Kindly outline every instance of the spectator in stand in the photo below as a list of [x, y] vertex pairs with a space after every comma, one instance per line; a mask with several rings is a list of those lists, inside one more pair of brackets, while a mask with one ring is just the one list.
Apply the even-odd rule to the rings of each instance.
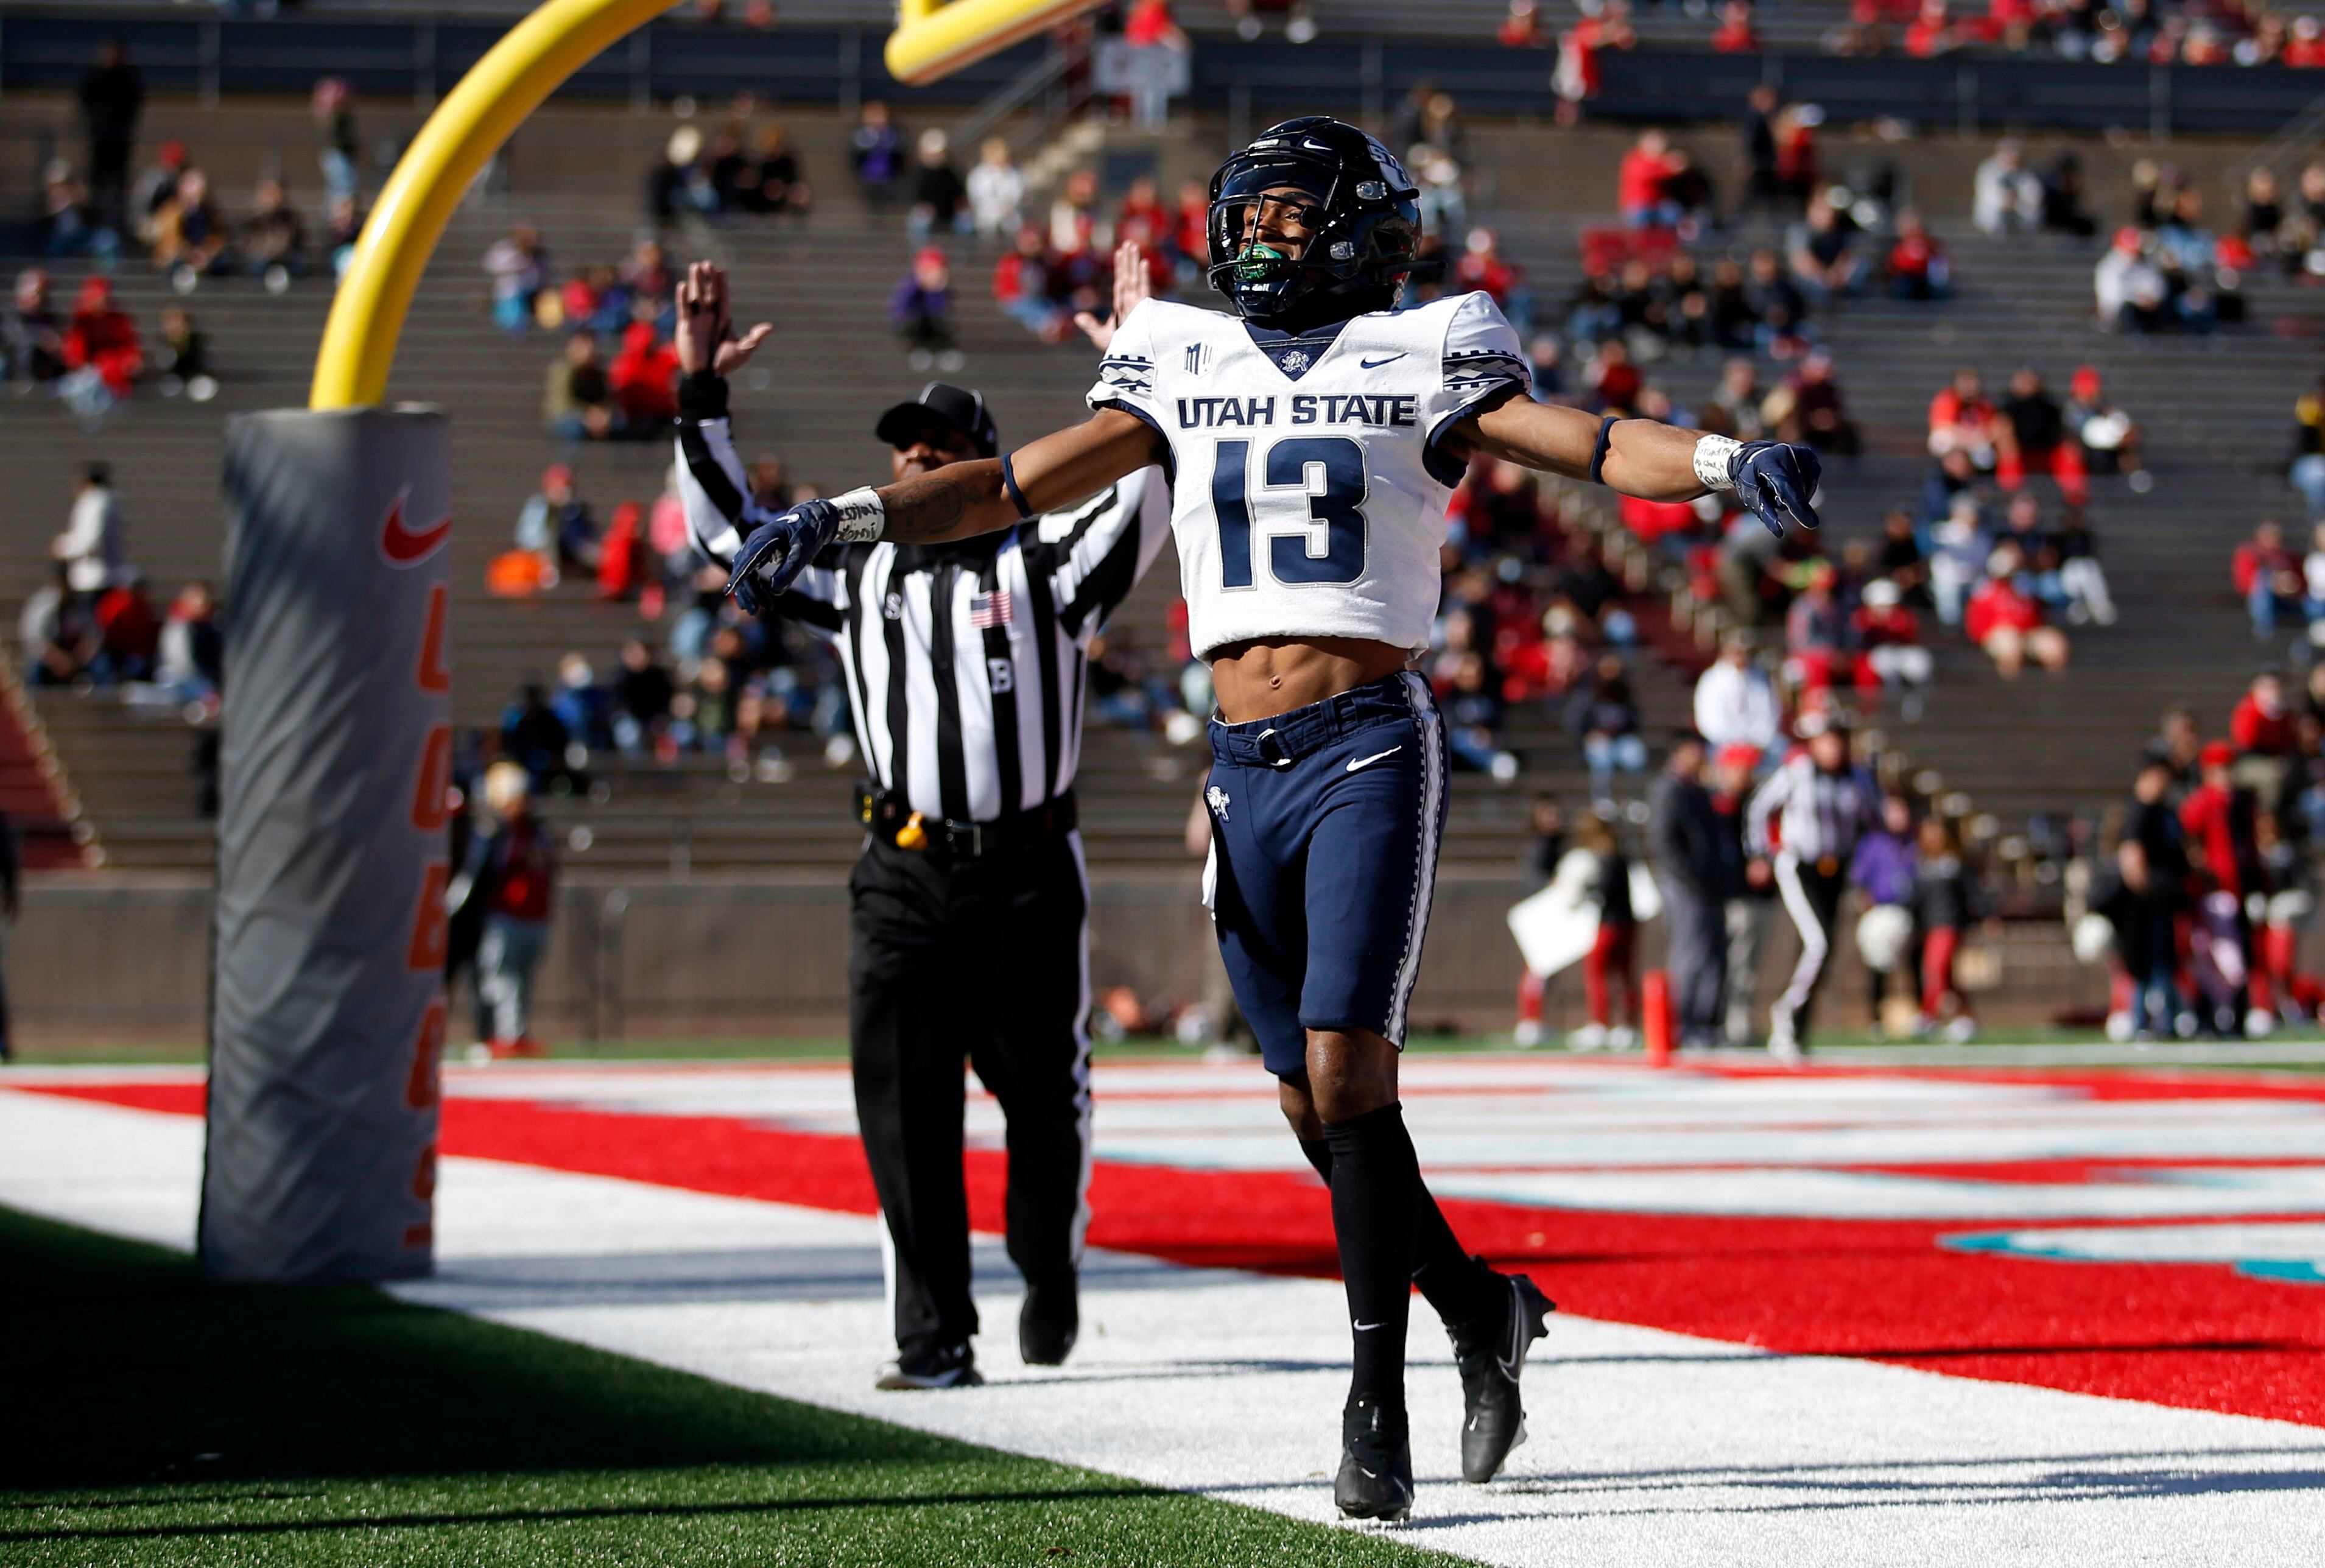
[[160, 315], [160, 330], [149, 367], [158, 376], [157, 387], [166, 398], [184, 394], [196, 403], [206, 403], [217, 394], [217, 383], [212, 374], [205, 335], [194, 328], [190, 316], [182, 308], [166, 306]]
[[1863, 586], [1859, 605], [1851, 617], [1851, 637], [1859, 653], [1858, 688], [1876, 702], [1889, 690], [1903, 691], [1903, 715], [1910, 722], [1921, 718], [1924, 691], [1934, 672], [1932, 654], [1921, 645], [1920, 624], [1895, 580], [1878, 577]]
[[663, 153], [647, 180], [647, 216], [659, 228], [689, 214], [715, 210], [718, 198], [701, 162], [703, 134], [694, 125], [681, 124], [672, 132]]
[[1802, 219], [1791, 226], [1785, 241], [1788, 264], [1794, 281], [1816, 307], [1828, 307], [1838, 298], [1859, 292], [1864, 283], [1864, 263], [1853, 246], [1854, 224], [1821, 193], [1811, 196]]
[[2141, 754], [2142, 765], [2164, 767], [2170, 773], [2170, 793], [2175, 803], [2199, 782], [2199, 769], [2204, 743], [2197, 716], [2191, 708], [2175, 705], [2162, 715], [2158, 733], [2149, 740]]
[[[1953, 626], [1961, 623], [1968, 597], [1983, 578], [1994, 543], [1976, 493], [1966, 488], [1953, 496], [1943, 520], [1935, 530], [1929, 564], [1932, 596], [1941, 623]], [[1944, 459], [1950, 463], [1967, 462], [1967, 455], [1957, 451]]]
[[1583, 380], [1590, 391], [1589, 405], [1598, 412], [1628, 414], [1634, 410], [1644, 384], [1644, 376], [1632, 361], [1623, 339], [1612, 336], [1598, 344], [1597, 353], [1585, 370]]
[[2296, 254], [2300, 248], [2281, 197], [2274, 171], [2260, 165], [2250, 172], [2243, 192], [2237, 234], [2256, 258], [2272, 258], [2290, 248]]
[[1815, 134], [1824, 118], [1821, 106], [1797, 103], [1783, 109], [1778, 123], [1778, 172], [1780, 183], [1792, 205], [1804, 208], [1808, 197], [1820, 186], [1820, 158]]
[[17, 275], [12, 307], [0, 320], [0, 376], [20, 387], [48, 387], [66, 375], [65, 325], [50, 303], [48, 274], [39, 267], [29, 267]]
[[545, 428], [551, 437], [568, 442], [609, 440], [620, 431], [607, 370], [600, 359], [595, 335], [587, 329], [571, 332], [567, 339], [564, 354], [547, 367], [542, 412]]
[[1599, 54], [1607, 50], [1626, 51], [1635, 46], [1636, 37], [1627, 22], [1627, 6], [1624, 0], [1603, 0], [1595, 14], [1586, 13], [1559, 36], [1557, 60], [1552, 72], [1552, 88], [1559, 101], [1553, 123], [1565, 127], [1579, 121], [1584, 105], [1597, 95], [1600, 81]]
[[894, 206], [906, 174], [903, 140], [892, 119], [888, 104], [879, 100], [866, 100], [859, 112], [859, 124], [850, 138], [850, 160], [866, 200], [876, 209]]
[[1720, 24], [1710, 35], [1709, 46], [1716, 53], [1754, 53], [1761, 48], [1761, 42], [1754, 25], [1754, 11], [1749, 0], [1725, 0], [1719, 10]]
[[1823, 453], [1854, 459], [1862, 446], [1857, 425], [1848, 416], [1830, 355], [1820, 348], [1803, 357], [1798, 369], [1768, 398], [1761, 413], [1781, 441], [1808, 444]]
[[1895, 233], [1885, 264], [1892, 295], [1902, 300], [1927, 301], [1946, 299], [1950, 293], [1950, 262], [1941, 241], [1928, 232], [1920, 213], [1907, 208], [1897, 214]]
[[1932, 397], [1929, 412], [1928, 450], [1939, 459], [1956, 450], [1967, 453], [1973, 467], [1985, 473], [1996, 470], [2006, 425], [2000, 413], [1984, 394], [1981, 376], [1974, 366], [1958, 367], [1949, 385]]
[[1042, 229], [1030, 223], [1018, 229], [1014, 248], [997, 262], [992, 284], [996, 301], [1005, 313], [1045, 343], [1062, 342], [1067, 336], [1068, 312], [1051, 295], [1051, 274], [1048, 263]]
[[173, 193], [154, 216], [152, 259], [157, 267], [171, 274], [172, 284], [181, 292], [189, 292], [188, 280], [216, 271], [225, 264], [229, 240], [228, 227], [209, 199], [207, 177], [200, 169], [189, 168], [180, 176]]
[[533, 975], [548, 947], [556, 869], [552, 838], [533, 815], [531, 801], [534, 783], [523, 766], [504, 760], [486, 771], [484, 793], [490, 824], [473, 837], [466, 861], [446, 896], [455, 920], [473, 904], [481, 915], [481, 932], [475, 960], [479, 1035], [493, 1057], [541, 1056], [547, 1052], [531, 1032]]
[[2320, 376], [2317, 388], [2304, 394], [2296, 401], [2293, 455], [2287, 474], [2288, 481], [2307, 503], [2307, 517], [2311, 521], [2325, 519], [2325, 376]]
[[961, 364], [949, 312], [949, 270], [943, 251], [927, 246], [915, 254], [909, 272], [892, 293], [889, 308], [890, 323], [906, 347], [910, 364], [915, 370], [925, 370], [933, 364], [949, 372]]
[[544, 469], [539, 490], [525, 502], [514, 529], [517, 547], [533, 552], [542, 561], [544, 580], [553, 584], [560, 566], [595, 569], [597, 531], [588, 506], [577, 494], [572, 469], [561, 462]]
[[236, 255], [244, 271], [264, 279], [273, 292], [282, 292], [292, 277], [304, 274], [308, 269], [303, 223], [290, 204], [281, 181], [270, 179], [261, 181], [255, 190], [253, 213], [240, 227]]
[[2083, 207], [2084, 187], [2081, 163], [2074, 150], [2062, 148], [2043, 177], [2042, 228], [2085, 239], [2096, 234], [2097, 221]]
[[2042, 226], [2044, 214], [2044, 188], [2041, 178], [2024, 167], [2022, 148], [2015, 139], [2005, 139], [1975, 170], [1973, 183], [1973, 226], [1990, 237], [2033, 231]]
[[[1181, 184], [1166, 246], [1182, 287], [1199, 282], [1209, 264], [1208, 217], [1209, 206], [1207, 187], [1190, 180]], [[1428, 215], [1424, 209], [1424, 232], [1440, 232], [1428, 227]]]
[[2272, 666], [2258, 672], [2231, 713], [2230, 738], [2238, 755], [2232, 772], [2239, 786], [2251, 790], [2260, 812], [2274, 816], [2279, 812], [2289, 763], [2297, 751], [2298, 741], [2294, 719], [2285, 693], [2283, 671]]
[[1906, 29], [1903, 42], [1905, 52], [1915, 59], [1927, 59], [1947, 53], [1977, 41], [1969, 30], [1957, 25], [1950, 16], [1947, 0], [1922, 0], [1915, 21]]
[[2095, 268], [2094, 285], [2098, 326], [2103, 329], [2154, 333], [2172, 324], [2168, 285], [2163, 270], [2148, 256], [2146, 235], [2137, 227], [2126, 227], [2117, 229], [2110, 248]]
[[1756, 757], [1777, 745], [1783, 734], [1783, 706], [1767, 673], [1756, 663], [1756, 642], [1750, 633], [1735, 631], [1724, 638], [1718, 659], [1700, 676], [1691, 700], [1694, 727], [1715, 750], [1724, 754], [1737, 747], [1749, 747]]
[[1604, 807], [1614, 799], [1614, 775], [1618, 771], [1635, 776], [1644, 775], [1648, 758], [1644, 741], [1640, 732], [1640, 716], [1622, 655], [1611, 651], [1600, 654], [1589, 682], [1570, 699], [1568, 723], [1583, 752], [1589, 775], [1594, 802]]
[[635, 501], [625, 501], [616, 506], [599, 546], [597, 568], [597, 597], [601, 601], [624, 602], [637, 598], [650, 574], [644, 510]]
[[1454, 656], [1450, 683], [1443, 697], [1448, 749], [1458, 765], [1487, 775], [1502, 784], [1512, 781], [1519, 771], [1518, 758], [1498, 743], [1505, 706], [1491, 669], [1482, 654], [1473, 649]]
[[2143, 465], [2142, 432], [2136, 422], [2108, 398], [2100, 372], [2091, 366], [2079, 366], [2070, 381], [2070, 398], [2061, 414], [2068, 434], [2080, 445], [2086, 473], [2124, 473], [2135, 493], [2146, 493], [2154, 483]]
[[1497, 40], [1505, 48], [1542, 48], [1549, 44], [1552, 36], [1545, 31], [1540, 16], [1536, 0], [1510, 0], [1507, 14], [1497, 30]]
[[352, 114], [352, 89], [344, 79], [328, 76], [316, 81], [310, 97], [310, 112], [318, 128], [318, 164], [324, 177], [327, 201], [357, 200], [360, 195], [358, 142]]
[[1454, 292], [1486, 292], [1522, 335], [1532, 331], [1532, 294], [1523, 287], [1523, 271], [1501, 257], [1494, 230], [1479, 227], [1471, 229], [1466, 237], [1464, 253], [1454, 264], [1451, 287]]
[[678, 358], [670, 345], [661, 340], [650, 321], [634, 320], [625, 330], [622, 348], [607, 370], [607, 385], [617, 413], [618, 433], [635, 439], [653, 439], [667, 429], [677, 418]]
[[492, 312], [495, 322], [509, 335], [521, 337], [530, 329], [534, 319], [536, 298], [549, 283], [551, 274], [550, 255], [537, 230], [528, 224], [514, 225], [508, 236], [494, 243], [484, 255], [481, 265], [491, 280]]
[[2025, 366], [2013, 374], [1996, 428], [1996, 478], [2005, 491], [2016, 491], [2029, 469], [2051, 474], [2070, 505], [2080, 506], [2088, 500], [2088, 481], [2080, 444], [2070, 436], [2062, 409], [2045, 389], [2040, 370]]
[[2265, 640], [2274, 636], [2279, 614], [2302, 615], [2306, 586], [2302, 565], [2284, 543], [2281, 524], [2271, 518], [2256, 525], [2252, 541], [2237, 549], [2232, 559], [2232, 577], [2237, 591], [2246, 601], [2256, 637]]
[[97, 227], [91, 213], [85, 187], [73, 176], [69, 163], [55, 159], [43, 171], [39, 218], [34, 228], [40, 254], [51, 259], [85, 253], [93, 255], [100, 266], [109, 267], [118, 255], [117, 237], [114, 230]]
[[112, 584], [97, 595], [91, 611], [99, 633], [109, 678], [117, 682], [147, 682], [152, 677], [159, 646], [161, 622], [134, 568], [122, 573]]
[[125, 209], [128, 173], [144, 91], [142, 76], [127, 59], [125, 46], [116, 38], [101, 44], [95, 60], [79, 80], [76, 97], [88, 140], [90, 190], [97, 224], [118, 230], [128, 225]]
[[2070, 506], [2062, 512], [2060, 527], [2049, 539], [2058, 561], [2057, 574], [2070, 625], [2113, 626], [2117, 617], [2107, 580], [2097, 555], [2097, 543], [2083, 508]]
[[2067, 665], [2070, 647], [2063, 633], [2046, 624], [2041, 606], [2020, 584], [2018, 577], [2026, 565], [2017, 545], [2005, 542], [1996, 546], [1985, 580], [1970, 597], [1963, 615], [1963, 626], [1970, 640], [1988, 654], [2004, 680], [2015, 680], [2028, 656], [2054, 674]]
[[916, 246], [927, 244], [932, 234], [941, 229], [965, 236], [972, 231], [973, 224], [965, 183], [950, 162], [949, 136], [943, 130], [932, 127], [922, 133], [917, 146], [912, 203], [905, 218], [908, 238]]
[[111, 675], [103, 664], [103, 636], [93, 612], [96, 595], [74, 589], [67, 563], [56, 561], [51, 582], [26, 598], [19, 617], [19, 644], [26, 659], [25, 678], [34, 687], [65, 687], [86, 679], [107, 682]]
[[107, 463], [91, 462], [76, 493], [67, 528], [51, 541], [49, 554], [62, 566], [72, 590], [78, 593], [94, 594], [122, 580], [127, 570], [125, 527]]
[[1675, 738], [1665, 768], [1648, 790], [1648, 846], [1663, 895], [1670, 970], [1679, 1043], [1682, 1048], [1705, 1048], [1720, 1043], [1727, 991], [1725, 906], [1741, 871], [1703, 775], [1708, 756], [1705, 738], [1690, 731]]
[[1617, 208], [1625, 225], [1633, 227], [1675, 227], [1681, 213], [1664, 188], [1676, 169], [1667, 134], [1658, 127], [1644, 131], [1620, 162], [1617, 172]]
[[160, 631], [156, 680], [176, 702], [199, 706], [208, 712], [215, 712], [221, 686], [223, 644], [214, 589], [206, 580], [192, 580], [184, 584], [173, 600]]
[[125, 232], [150, 245], [153, 218], [174, 194], [178, 180], [191, 161], [189, 150], [183, 141], [169, 140], [156, 147], [153, 163], [142, 171], [129, 194], [128, 221]]
[[1806, 582], [1787, 608], [1785, 617], [1786, 678], [1795, 691], [1804, 693], [1821, 691], [1832, 685], [1836, 663], [1842, 654], [1848, 624], [1835, 594], [1839, 573], [1829, 564], [1819, 560], [1809, 567]]
[[2293, 18], [2281, 61], [2285, 66], [2299, 69], [2325, 69], [2325, 23], [2311, 14]]
[[658, 751], [667, 728], [675, 690], [672, 678], [643, 639], [630, 638], [623, 644], [619, 655], [620, 667], [611, 690], [610, 728], [615, 745], [625, 757], [636, 758]]
[[1780, 209], [1784, 206], [1784, 194], [1778, 173], [1778, 142], [1775, 129], [1780, 100], [1774, 87], [1763, 81], [1751, 90], [1738, 128], [1745, 190], [1737, 217], [1740, 218], [1761, 209]]
[[1929, 590], [1928, 561], [1912, 515], [1902, 509], [1892, 509], [1884, 517], [1882, 542], [1874, 562], [1877, 573], [1898, 586], [1904, 604], [1918, 608], [1930, 608], [1933, 602]]
[[997, 135], [987, 138], [982, 146], [980, 161], [967, 177], [966, 191], [975, 232], [981, 237], [993, 241], [1019, 232], [1024, 223], [1024, 177], [1014, 162], [1007, 139]]
[[1705, 413], [1715, 410], [1727, 419], [1726, 432], [1734, 439], [1747, 441], [1763, 438], [1765, 432], [1760, 411], [1766, 395], [1759, 383], [1755, 366], [1749, 357], [1733, 357], [1723, 365], [1721, 380], [1714, 392]]
[[757, 163], [755, 187], [747, 193], [746, 206], [752, 211], [766, 215], [789, 214], [804, 218], [812, 207], [811, 190], [789, 142], [787, 129], [782, 123], [772, 123], [760, 128], [755, 151]]

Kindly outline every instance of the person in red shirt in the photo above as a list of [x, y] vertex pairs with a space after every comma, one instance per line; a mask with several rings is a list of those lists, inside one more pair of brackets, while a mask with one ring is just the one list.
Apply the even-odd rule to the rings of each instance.
[[1652, 127], [1642, 134], [1634, 147], [1622, 157], [1617, 174], [1617, 206], [1626, 225], [1631, 227], [1669, 227], [1675, 225], [1681, 213], [1666, 193], [1665, 183], [1679, 170], [1663, 131]]
[[1996, 463], [2000, 416], [1993, 404], [1984, 396], [1980, 374], [1973, 366], [1958, 368], [1950, 385], [1934, 395], [1929, 409], [1929, 450], [1941, 459], [1950, 450], [1965, 450], [1979, 470], [1991, 471]]
[[81, 289], [63, 338], [62, 349], [65, 365], [70, 370], [94, 369], [114, 397], [126, 396], [144, 363], [138, 334], [132, 317], [115, 303], [111, 280], [99, 275], [88, 277]]
[[2232, 712], [2230, 729], [2234, 747], [2243, 756], [2278, 758], [2291, 756], [2295, 749], [2294, 721], [2285, 700], [2282, 673], [2273, 667], [2260, 671]]
[[1183, 182], [1178, 197], [1177, 209], [1169, 230], [1171, 250], [1196, 274], [1209, 265], [1209, 199], [1206, 188], [1196, 181]]
[[677, 356], [668, 344], [659, 341], [652, 324], [635, 320], [625, 329], [622, 349], [608, 368], [608, 385], [620, 412], [625, 433], [634, 438], [653, 437], [674, 422], [677, 413], [676, 385], [679, 369]]
[[1940, 300], [1950, 294], [1950, 264], [1941, 242], [1929, 233], [1918, 211], [1909, 209], [1897, 213], [1895, 239], [1888, 255], [1886, 267], [1893, 296], [1906, 300]]
[[1468, 231], [1463, 253], [1453, 267], [1453, 292], [1484, 292], [1500, 307], [1508, 314], [1522, 276], [1518, 269], [1500, 256], [1494, 230], [1480, 227]]
[[2273, 991], [2267, 975], [2254, 966], [2255, 942], [2246, 895], [2270, 892], [2269, 880], [2260, 855], [2256, 825], [2257, 806], [2253, 793], [2235, 783], [2236, 747], [2227, 740], [2207, 743], [2200, 756], [2200, 784], [2181, 804], [2181, 822], [2193, 868], [2234, 899], [2236, 926], [2250, 982], [2247, 1000], [2256, 1016], [2272, 1012]]
[[2299, 69], [2325, 68], [2325, 24], [2313, 15], [2303, 15], [2294, 19], [2280, 61], [2285, 66]]
[[504, 759], [486, 770], [483, 787], [491, 826], [472, 840], [461, 873], [447, 894], [456, 929], [476, 931], [475, 962], [479, 1034], [494, 1056], [543, 1055], [546, 1050], [530, 1033], [533, 975], [549, 942], [556, 868], [553, 841], [531, 812], [531, 778], [523, 765]]
[[1721, 22], [1709, 39], [1710, 48], [1717, 52], [1737, 53], [1755, 51], [1761, 46], [1754, 26], [1753, 9], [1747, 0], [1727, 0], [1720, 12]]
[[1904, 40], [1904, 51], [1915, 58], [1929, 58], [1960, 47], [1968, 41], [1950, 17], [1946, 0], [1924, 0], [1916, 19], [1907, 29]]
[[2273, 636], [2279, 614], [2304, 614], [2302, 604], [2304, 590], [2302, 562], [2284, 543], [2282, 526], [2273, 519], [2257, 524], [2253, 539], [2237, 549], [2232, 557], [2232, 580], [2238, 593], [2246, 601], [2256, 638]]
[[1865, 584], [1858, 607], [1850, 618], [1850, 628], [1857, 652], [1854, 674], [1862, 706], [1868, 710], [1876, 706], [1885, 689], [1894, 686], [1904, 690], [1904, 714], [1908, 720], [1919, 719], [1922, 704], [1922, 692], [1933, 675], [1933, 655], [1921, 645], [1920, 625], [1914, 610], [1904, 603], [1902, 590], [1895, 581], [1881, 577]]
[[1998, 673], [2006, 680], [2015, 679], [2029, 656], [2052, 673], [2064, 668], [2070, 654], [2064, 633], [2045, 624], [2041, 607], [2015, 580], [2024, 563], [2016, 545], [2006, 543], [1997, 546], [1988, 562], [1987, 578], [1969, 598], [1962, 620], [1967, 636], [1994, 660]]

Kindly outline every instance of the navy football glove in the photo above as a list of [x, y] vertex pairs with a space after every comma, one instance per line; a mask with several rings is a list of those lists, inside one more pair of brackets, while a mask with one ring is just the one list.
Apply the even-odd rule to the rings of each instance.
[[767, 520], [749, 534], [731, 565], [728, 589], [740, 607], [754, 617], [761, 616], [837, 534], [840, 520], [839, 510], [826, 499], [815, 498], [794, 506]]
[[1778, 539], [1783, 537], [1786, 516], [1811, 530], [1820, 524], [1811, 502], [1820, 482], [1821, 462], [1814, 450], [1803, 445], [1758, 441], [1746, 443], [1731, 457], [1730, 472], [1738, 497]]

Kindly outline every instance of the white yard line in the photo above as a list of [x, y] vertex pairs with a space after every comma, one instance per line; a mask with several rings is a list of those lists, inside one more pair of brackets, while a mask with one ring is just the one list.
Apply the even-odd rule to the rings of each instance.
[[[1417, 1302], [1413, 1393], [1421, 1509], [1403, 1538], [1497, 1563], [1670, 1564], [2302, 1564], [2325, 1559], [2325, 1430], [1820, 1358], [1780, 1357], [1653, 1330], [1561, 1317], [1529, 1379], [1535, 1435], [1500, 1486], [1469, 1489], [1454, 1479], [1459, 1397], [1444, 1342]], [[1013, 1352], [1016, 1284], [995, 1243], [980, 1243], [987, 1387], [944, 1395], [879, 1395], [868, 1384], [886, 1336], [873, 1220], [486, 1161], [444, 1161], [438, 1221], [441, 1274], [397, 1294], [792, 1398], [1325, 1521], [1347, 1341], [1338, 1286], [1100, 1254], [1089, 1263], [1084, 1342], [1066, 1369], [1024, 1369]], [[190, 1245], [200, 1128], [192, 1119], [0, 1090], [0, 1203], [181, 1248]]]

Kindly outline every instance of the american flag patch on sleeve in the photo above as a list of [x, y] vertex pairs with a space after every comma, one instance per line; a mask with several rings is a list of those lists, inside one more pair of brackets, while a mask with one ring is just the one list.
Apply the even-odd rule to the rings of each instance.
[[1007, 589], [1001, 589], [989, 593], [980, 593], [972, 597], [969, 602], [969, 615], [971, 626], [978, 629], [990, 629], [1012, 624], [1014, 618], [1014, 597]]

